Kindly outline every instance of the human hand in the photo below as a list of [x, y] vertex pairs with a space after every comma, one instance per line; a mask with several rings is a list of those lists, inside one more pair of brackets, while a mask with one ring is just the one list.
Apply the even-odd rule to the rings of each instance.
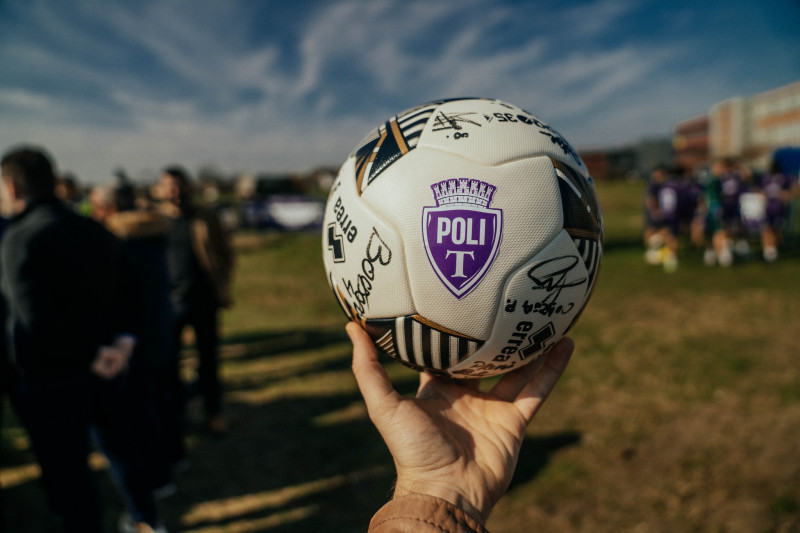
[[366, 404], [370, 418], [377, 428], [392, 454], [397, 472], [395, 496], [413, 493], [427, 494], [446, 500], [485, 522], [494, 506], [507, 489], [516, 466], [519, 452], [527, 427], [565, 369], [575, 345], [566, 337], [552, 348], [539, 364], [531, 363], [505, 375], [487, 393], [478, 390], [478, 380], [449, 381], [422, 372], [416, 398], [405, 398], [396, 391], [378, 359], [376, 348], [368, 334], [355, 321], [347, 324], [347, 332], [353, 344], [353, 371]]
[[113, 346], [101, 346], [98, 350], [97, 354], [91, 366], [92, 372], [103, 379], [110, 380], [117, 376], [126, 368], [128, 359], [123, 350]]
[[127, 362], [132, 355], [137, 342], [136, 337], [130, 334], [120, 334], [115, 337], [113, 347], [119, 350]]

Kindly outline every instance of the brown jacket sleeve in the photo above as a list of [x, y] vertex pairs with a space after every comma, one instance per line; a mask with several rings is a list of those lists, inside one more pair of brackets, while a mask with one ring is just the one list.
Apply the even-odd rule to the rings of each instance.
[[395, 498], [382, 507], [372, 518], [369, 528], [369, 533], [487, 533], [489, 532], [479, 521], [456, 506], [444, 500], [430, 496], [419, 494], [410, 494]]
[[234, 256], [230, 238], [216, 214], [210, 210], [198, 210], [192, 224], [192, 239], [193, 249], [200, 265], [208, 272], [216, 288], [219, 302], [222, 307], [228, 307], [231, 303], [231, 283], [234, 260]]

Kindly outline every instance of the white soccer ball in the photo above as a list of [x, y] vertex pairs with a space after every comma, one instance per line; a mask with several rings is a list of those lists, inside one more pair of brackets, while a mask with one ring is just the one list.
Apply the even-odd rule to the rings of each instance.
[[329, 284], [345, 313], [363, 326], [383, 352], [410, 367], [452, 377], [475, 378], [503, 373], [536, 360], [559, 340], [577, 320], [594, 287], [602, 255], [603, 220], [592, 178], [577, 153], [557, 131], [522, 108], [494, 99], [474, 98], [436, 101], [402, 112], [368, 135], [343, 164], [329, 194], [323, 221], [323, 256]]

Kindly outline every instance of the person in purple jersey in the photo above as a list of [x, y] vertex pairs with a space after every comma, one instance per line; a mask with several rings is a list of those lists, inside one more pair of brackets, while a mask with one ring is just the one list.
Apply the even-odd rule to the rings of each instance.
[[702, 204], [703, 196], [703, 190], [702, 186], [699, 182], [695, 173], [688, 169], [682, 168], [676, 169], [676, 175], [680, 176], [678, 198], [678, 207], [681, 231], [689, 231], [691, 243], [696, 246], [701, 247], [704, 245], [704, 212]]
[[742, 223], [740, 205], [741, 196], [747, 189], [746, 183], [742, 173], [733, 162], [727, 161], [725, 164], [723, 173], [719, 176], [721, 188], [721, 194], [720, 199], [722, 211], [722, 223], [728, 234], [728, 238], [735, 238], [740, 236], [742, 229]]
[[662, 264], [665, 270], [674, 271], [677, 265], [678, 238], [680, 226], [679, 193], [679, 185], [664, 166], [660, 166], [653, 170], [645, 197], [645, 227], [644, 239], [647, 250], [645, 254], [645, 260], [650, 264]]
[[785, 225], [788, 208], [793, 196], [797, 193], [798, 183], [794, 177], [781, 172], [781, 170], [774, 162], [769, 172], [761, 176], [757, 184], [757, 188], [765, 196], [765, 217], [760, 232], [762, 248], [762, 254], [765, 261], [772, 262], [778, 259], [778, 250], [782, 237], [782, 233]]
[[711, 176], [705, 187], [705, 203], [708, 214], [707, 223], [707, 230], [711, 235], [713, 253], [706, 252], [706, 263], [710, 265], [717, 263], [721, 266], [726, 267], [733, 265], [733, 241], [741, 235], [742, 223], [740, 205], [741, 194], [746, 190], [744, 180], [735, 163], [728, 159], [720, 159], [713, 163], [711, 169]]

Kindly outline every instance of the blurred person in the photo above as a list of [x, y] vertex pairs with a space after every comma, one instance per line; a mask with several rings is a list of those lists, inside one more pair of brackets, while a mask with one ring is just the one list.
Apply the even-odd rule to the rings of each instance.
[[122, 242], [122, 257], [119, 328], [131, 335], [134, 345], [126, 373], [120, 379], [119, 387], [112, 390], [107, 405], [110, 414], [115, 413], [112, 423], [100, 428], [100, 440], [124, 495], [129, 513], [121, 518], [121, 531], [136, 531], [135, 525], [142, 522], [156, 528], [158, 521], [154, 498], [154, 489], [172, 488], [172, 465], [184, 457], [178, 399], [172, 395], [175, 388], [171, 380], [176, 356], [173, 338], [173, 315], [170, 300], [170, 285], [166, 259], [166, 244], [170, 223], [167, 217], [155, 211], [137, 210], [134, 189], [129, 183], [94, 187], [90, 194], [93, 218], [107, 227]]
[[[5, 325], [7, 314], [7, 309], [4, 299], [0, 296], [0, 428], [3, 428], [3, 415], [5, 411], [5, 402], [10, 392], [12, 384], [12, 367], [6, 344], [6, 330]], [[0, 486], [0, 531], [5, 531], [5, 518], [1, 483]], [[4, 217], [0, 215], [0, 242], [2, 242], [2, 237], [8, 225], [8, 220]], [[0, 458], [0, 464], [4, 463], [3, 458]]]
[[[168, 453], [170, 465], [185, 457], [180, 426], [179, 408], [180, 398], [175, 395], [174, 371], [177, 357], [174, 341], [174, 315], [170, 297], [171, 285], [167, 263], [167, 239], [171, 224], [170, 219], [156, 210], [140, 209], [132, 186], [124, 184], [94, 188], [92, 192], [93, 216], [121, 240], [125, 268], [123, 275], [125, 286], [123, 298], [126, 303], [122, 312], [121, 327], [136, 337], [136, 344], [130, 366], [131, 385], [137, 393], [147, 394], [141, 399], [155, 402], [156, 413], [148, 413], [157, 424], [159, 434], [147, 438], [154, 442], [164, 440], [161, 454]], [[156, 486], [167, 484], [169, 476], [163, 473], [156, 476]]]
[[739, 203], [739, 224], [738, 229], [735, 233], [734, 248], [735, 255], [743, 259], [748, 259], [751, 254], [750, 239], [758, 237], [761, 228], [765, 221], [766, 215], [766, 200], [761, 191], [756, 187], [754, 174], [751, 168], [741, 164], [735, 168], [741, 179], [738, 193]]
[[677, 170], [680, 177], [679, 202], [679, 216], [682, 231], [687, 229], [689, 237], [689, 242], [694, 246], [702, 248], [705, 242], [704, 237], [704, 218], [705, 212], [703, 202], [703, 187], [699, 180], [697, 173], [685, 168]]
[[167, 256], [172, 286], [172, 299], [176, 320], [176, 346], [180, 347], [183, 329], [188, 325], [194, 329], [199, 360], [198, 375], [198, 388], [202, 396], [206, 427], [213, 434], [222, 435], [228, 428], [222, 412], [222, 387], [219, 375], [219, 351], [218, 310], [231, 304], [231, 281], [234, 257], [229, 236], [214, 212], [195, 205], [192, 199], [190, 179], [187, 171], [180, 166], [170, 166], [163, 171], [159, 184], [166, 203], [164, 207], [166, 214], [172, 218], [172, 224], [168, 239]]
[[[743, 168], [734, 161], [728, 159], [724, 163], [724, 169], [719, 177], [720, 181], [720, 197], [722, 224], [724, 233], [725, 245], [729, 252], [737, 251], [736, 245], [739, 244], [738, 253], [743, 256], [746, 251], [745, 246], [741, 244], [744, 234], [744, 229], [741, 211], [741, 196], [747, 189], [745, 178], [747, 174], [743, 173]], [[726, 257], [726, 261], [719, 261], [722, 266], [730, 266]]]
[[779, 165], [773, 162], [768, 173], [759, 176], [755, 188], [763, 194], [765, 201], [765, 214], [760, 230], [763, 259], [768, 262], [775, 262], [778, 258], [778, 251], [782, 241], [784, 229], [787, 221], [789, 207], [798, 187], [797, 180], [792, 176], [782, 172]]
[[712, 163], [709, 178], [704, 187], [704, 199], [707, 211], [707, 231], [710, 236], [711, 247], [706, 250], [703, 261], [710, 266], [717, 264], [724, 267], [730, 267], [734, 261], [734, 242], [741, 234], [742, 224], [740, 206], [740, 197], [744, 189], [744, 182], [733, 161], [726, 159], [718, 159]]
[[11, 393], [14, 406], [27, 431], [42, 472], [42, 479], [51, 505], [67, 532], [92, 533], [101, 531], [101, 500], [94, 477], [87, 462], [90, 451], [90, 429], [92, 421], [92, 396], [98, 376], [113, 377], [123, 368], [126, 357], [123, 348], [114, 345], [114, 290], [120, 250], [118, 241], [99, 224], [75, 213], [55, 197], [54, 190], [56, 180], [50, 158], [42, 149], [24, 146], [7, 151], [0, 162], [3, 188], [14, 214], [0, 245], [0, 287], [8, 307], [8, 346], [14, 370], [14, 380]]
[[465, 533], [486, 532], [485, 524], [494, 506], [507, 490], [518, 461], [520, 449], [528, 426], [566, 368], [573, 349], [572, 341], [566, 338], [557, 343], [539, 362], [526, 365], [505, 375], [487, 392], [479, 391], [478, 380], [449, 380], [426, 373], [420, 373], [420, 383], [415, 399], [405, 398], [394, 389], [389, 377], [379, 361], [375, 346], [368, 334], [354, 321], [345, 328], [353, 344], [353, 371], [367, 407], [368, 414], [384, 440], [394, 460], [397, 476], [392, 499], [373, 516], [368, 530], [372, 533], [412, 532], [416, 533], [439, 532]]
[[678, 263], [678, 253], [680, 221], [679, 201], [680, 197], [679, 185], [665, 166], [658, 166], [652, 171], [644, 200], [645, 214], [645, 223], [644, 240], [646, 248], [645, 259], [647, 263], [655, 265], [662, 265], [666, 272], [672, 272], [676, 270]]
[[57, 198], [58, 198], [74, 210], [80, 212], [82, 204], [84, 199], [75, 176], [69, 172], [56, 177], [57, 179], [54, 192]]
[[715, 238], [722, 228], [721, 207], [720, 199], [721, 193], [721, 188], [718, 176], [722, 173], [724, 167], [721, 160], [714, 161], [700, 179], [703, 190], [700, 206], [704, 217], [704, 236], [705, 248], [703, 258], [704, 263], [708, 266], [713, 266], [717, 264], [721, 248]]

